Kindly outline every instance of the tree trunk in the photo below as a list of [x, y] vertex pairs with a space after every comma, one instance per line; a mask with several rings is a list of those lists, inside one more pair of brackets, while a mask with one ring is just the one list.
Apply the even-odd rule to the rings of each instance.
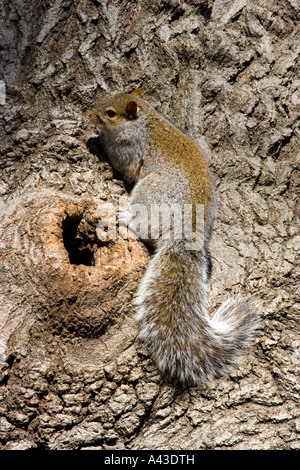
[[[3, 0], [2, 7], [0, 90], [1, 136], [1, 281], [0, 348], [1, 370], [0, 441], [2, 449], [226, 449], [299, 449], [300, 416], [299, 261], [299, 146], [299, 40], [298, 33], [299, 3], [295, 0], [200, 0], [108, 0], [80, 1], [62, 0]], [[141, 241], [110, 238], [102, 243], [96, 235], [99, 212], [106, 202], [117, 205], [119, 197], [128, 193], [124, 183], [101, 156], [95, 131], [86, 113], [100, 97], [117, 92], [130, 91], [140, 86], [149, 102], [197, 141], [208, 157], [218, 193], [219, 213], [211, 245], [213, 269], [210, 285], [210, 303], [212, 311], [229, 296], [252, 295], [262, 304], [262, 322], [255, 344], [230, 375], [198, 387], [177, 386], [160, 375], [143, 344], [138, 341], [132, 299], [150, 256]]]

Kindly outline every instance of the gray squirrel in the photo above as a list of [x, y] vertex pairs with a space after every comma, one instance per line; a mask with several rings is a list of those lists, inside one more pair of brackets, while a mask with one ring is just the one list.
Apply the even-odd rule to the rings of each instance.
[[[237, 362], [244, 350], [250, 346], [259, 323], [259, 313], [255, 302], [247, 297], [240, 300], [228, 300], [210, 317], [207, 307], [207, 288], [210, 272], [210, 259], [208, 246], [217, 212], [216, 194], [208, 165], [202, 151], [192, 139], [159, 114], [143, 99], [141, 90], [137, 89], [132, 93], [123, 93], [108, 97], [95, 106], [89, 113], [90, 117], [100, 134], [104, 149], [113, 168], [135, 184], [131, 193], [129, 209], [120, 213], [119, 224], [130, 226], [134, 217], [133, 208], [135, 204], [143, 204], [150, 210], [152, 205], [161, 204], [193, 205], [193, 226], [203, 236], [200, 249], [188, 249], [186, 238], [160, 237], [154, 241], [155, 251], [142, 280], [136, 296], [137, 320], [140, 330], [139, 337], [144, 341], [160, 371], [183, 383], [197, 385], [212, 380], [230, 372]], [[195, 209], [196, 204], [204, 206], [204, 224], [201, 231], [195, 223]]]

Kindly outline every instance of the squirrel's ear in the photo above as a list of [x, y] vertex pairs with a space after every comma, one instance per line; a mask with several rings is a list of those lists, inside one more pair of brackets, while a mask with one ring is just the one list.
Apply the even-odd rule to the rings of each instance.
[[138, 117], [138, 106], [136, 102], [137, 101], [130, 101], [126, 106], [126, 107], [125, 111], [128, 118], [129, 119], [134, 119]]
[[139, 96], [143, 95], [143, 92], [141, 88], [138, 88], [134, 90], [131, 94], [132, 95], [141, 95]]

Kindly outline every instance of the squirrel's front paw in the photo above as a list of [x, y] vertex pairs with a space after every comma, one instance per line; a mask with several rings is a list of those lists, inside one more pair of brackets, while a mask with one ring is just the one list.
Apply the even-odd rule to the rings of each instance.
[[119, 225], [124, 227], [128, 228], [131, 218], [132, 220], [132, 216], [131, 214], [128, 210], [122, 209], [120, 209], [117, 213], [117, 218]]

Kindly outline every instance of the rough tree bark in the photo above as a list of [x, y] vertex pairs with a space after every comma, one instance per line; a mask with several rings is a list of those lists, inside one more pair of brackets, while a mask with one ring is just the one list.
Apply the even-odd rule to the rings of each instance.
[[[156, 0], [46, 0], [3, 0], [1, 8], [1, 182], [1, 293], [0, 336], [1, 372], [0, 441], [2, 449], [209, 449], [299, 449], [300, 416], [299, 257], [299, 127], [299, 37], [298, 32], [299, 4], [298, 0]], [[131, 300], [150, 256], [141, 242], [112, 240], [101, 244], [96, 236], [97, 207], [106, 202], [117, 204], [119, 196], [127, 193], [122, 181], [99, 155], [96, 133], [88, 121], [87, 111], [101, 95], [142, 87], [151, 104], [197, 140], [209, 158], [219, 197], [219, 215], [212, 240], [213, 270], [210, 287], [210, 303], [212, 310], [231, 295], [253, 295], [262, 302], [262, 322], [255, 345], [230, 376], [199, 387], [178, 387], [161, 377], [143, 346], [136, 339], [137, 332]]]

